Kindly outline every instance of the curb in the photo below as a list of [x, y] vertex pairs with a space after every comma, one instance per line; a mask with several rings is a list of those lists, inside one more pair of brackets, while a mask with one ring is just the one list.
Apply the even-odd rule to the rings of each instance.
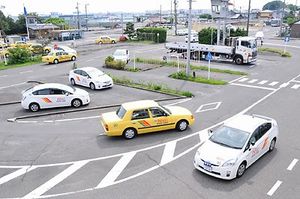
[[[44, 116], [48, 116], [62, 114], [78, 112], [88, 111], [92, 110], [103, 109], [117, 107], [121, 105], [122, 104], [111, 104], [113, 105], [98, 106], [94, 107], [86, 108], [71, 110], [60, 111], [47, 113], [38, 114], [32, 115], [20, 116], [13, 118], [11, 118], [7, 119], [7, 122], [15, 122], [18, 120], [22, 119], [35, 118]], [[187, 98], [185, 97], [180, 97], [176, 96], [178, 97], [166, 98], [159, 99], [155, 99], [153, 100], [159, 102], [163, 101], [167, 101], [180, 99]]]
[[11, 105], [21, 103], [21, 101], [10, 101], [12, 102], [8, 102], [0, 103], [0, 106]]

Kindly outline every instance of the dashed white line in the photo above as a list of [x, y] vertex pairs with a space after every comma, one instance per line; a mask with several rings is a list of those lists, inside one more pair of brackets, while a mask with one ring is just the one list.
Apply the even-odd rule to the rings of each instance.
[[267, 195], [272, 196], [279, 187], [281, 184], [283, 182], [278, 180], [274, 185], [269, 191], [267, 194]]
[[298, 159], [294, 159], [290, 164], [287, 169], [287, 170], [291, 171], [298, 161]]
[[262, 85], [268, 82], [268, 80], [263, 80], [257, 84]]
[[122, 157], [114, 166], [109, 172], [101, 181], [96, 188], [101, 188], [106, 187], [112, 185], [117, 178], [129, 163], [132, 159], [135, 156], [136, 152], [131, 152], [124, 154]]
[[258, 81], [258, 79], [253, 79], [249, 81], [247, 82], [249, 83], [254, 83]]
[[244, 82], [248, 80], [248, 78], [243, 78], [238, 81], [239, 82]]
[[267, 90], [275, 91], [277, 89], [265, 87], [260, 86], [248, 85], [244, 84], [232, 83], [233, 84], [229, 84], [231, 85], [245, 87], [252, 88], [256, 88], [260, 89]]
[[167, 164], [167, 163], [172, 161], [174, 158], [174, 154], [176, 147], [176, 143], [178, 142], [174, 141], [172, 141], [167, 143], [166, 143], [163, 154], [161, 160], [160, 164], [161, 166]]
[[0, 179], [0, 185], [5, 183], [24, 174], [33, 170], [37, 167], [34, 166], [26, 166], [22, 168], [17, 170], [16, 171], [4, 176], [1, 178]]
[[3, 89], [12, 87], [21, 85], [27, 83], [25, 82], [21, 82], [23, 83], [12, 84], [12, 85], [0, 87], [0, 90]]
[[30, 70], [27, 70], [29, 71], [24, 71], [18, 72], [21, 74], [30, 73], [34, 71]]
[[273, 82], [269, 84], [270, 86], [274, 86], [278, 84], [280, 82], [273, 81], [275, 82]]
[[290, 88], [294, 89], [298, 89], [300, 86], [300, 84], [296, 84]]
[[285, 83], [284, 83], [280, 85], [280, 88], [284, 88], [288, 86], [289, 84], [289, 82]]
[[22, 198], [25, 199], [29, 199], [36, 198], [40, 196], [61, 182], [69, 176], [78, 170], [85, 165], [89, 161], [82, 161], [75, 163], [51, 179], [34, 190]]

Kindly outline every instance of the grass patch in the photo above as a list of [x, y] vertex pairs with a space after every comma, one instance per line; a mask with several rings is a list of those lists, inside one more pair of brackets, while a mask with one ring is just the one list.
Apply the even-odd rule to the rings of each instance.
[[127, 40], [123, 42], [126, 43], [134, 43], [149, 44], [155, 44], [155, 42], [154, 41], [142, 40]]
[[184, 80], [198, 83], [201, 83], [215, 85], [226, 85], [227, 83], [226, 81], [214, 79], [208, 79], [200, 76], [196, 76], [195, 78], [192, 76], [187, 76], [184, 71], [183, 73], [182, 71], [180, 72], [174, 73], [169, 76], [170, 77], [176, 79]]
[[[177, 67], [177, 62], [175, 61], [167, 62], [162, 60], [156, 59], [150, 59], [136, 58], [136, 62], [139, 63], [154, 64], [164, 66]], [[210, 71], [213, 72], [218, 73], [222, 73], [234, 75], [242, 75], [240, 76], [248, 75], [247, 73], [239, 71], [228, 70], [213, 68], [211, 68]], [[197, 70], [208, 71], [208, 67], [206, 66], [202, 66], [190, 65], [192, 70]], [[179, 66], [181, 67], [185, 67], [186, 65], [185, 63], [181, 63], [180, 61]]]
[[146, 82], [134, 82], [131, 80], [124, 77], [121, 78], [110, 75], [115, 83], [118, 84], [135, 88], [138, 88], [147, 90], [152, 91], [157, 91], [166, 94], [170, 94], [178, 96], [182, 96], [191, 97], [194, 95], [191, 92], [187, 91], [183, 91], [172, 89], [168, 87], [165, 85], [152, 83], [150, 82], [144, 83]]
[[142, 69], [135, 67], [137, 68], [129, 67], [125, 67], [124, 71], [125, 69], [125, 71], [134, 72], [140, 72], [141, 70]]
[[37, 57], [28, 62], [17, 64], [11, 64], [5, 65], [5, 63], [3, 62], [0, 63], [0, 70], [3, 70], [15, 68], [28, 66], [36, 64], [42, 63], [40, 55], [39, 57]]
[[259, 50], [257, 51], [262, 52], [268, 52], [277, 54], [281, 56], [282, 57], [292, 57], [292, 55], [288, 52], [286, 51], [285, 53], [284, 50], [283, 50], [276, 48], [261, 48], [263, 47], [257, 49]]

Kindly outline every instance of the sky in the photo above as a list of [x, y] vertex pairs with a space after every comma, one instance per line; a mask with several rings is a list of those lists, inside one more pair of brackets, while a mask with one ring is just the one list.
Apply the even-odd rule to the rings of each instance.
[[[24, 4], [28, 12], [36, 12], [39, 14], [50, 14], [50, 12], [57, 12], [65, 14], [73, 14], [75, 11], [76, 3], [79, 2], [79, 8], [81, 13], [85, 13], [85, 4], [88, 4], [87, 9], [88, 13], [92, 13], [121, 12], [143, 12], [147, 10], [159, 10], [161, 5], [163, 10], [170, 10], [171, 4], [174, 0], [0, 0], [0, 7], [3, 6], [6, 8], [1, 8], [2, 12], [6, 15], [16, 16], [23, 13], [23, 6]], [[192, 9], [210, 9], [210, 0], [193, 0]], [[230, 0], [230, 2], [234, 3], [237, 9], [247, 9], [248, 5], [248, 0]], [[252, 8], [257, 8], [261, 9], [263, 5], [272, 0], [252, 0]], [[188, 9], [188, 0], [178, 0], [179, 4], [178, 5], [179, 9]], [[285, 0], [289, 3], [294, 3], [298, 0]], [[300, 5], [300, 0], [298, 2]]]

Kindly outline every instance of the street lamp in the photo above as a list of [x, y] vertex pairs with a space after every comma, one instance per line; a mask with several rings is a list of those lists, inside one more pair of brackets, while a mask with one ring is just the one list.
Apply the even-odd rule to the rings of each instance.
[[88, 19], [87, 10], [87, 6], [89, 6], [88, 2], [86, 5], [85, 3], [85, 13], [86, 17], [85, 15], [86, 25], [86, 29], [88, 32]]
[[190, 60], [191, 48], [190, 50], [191, 46], [191, 35], [192, 21], [191, 16], [192, 4], [192, 0], [189, 0], [189, 7], [188, 22], [188, 39], [187, 54], [187, 60], [186, 71], [186, 75], [189, 76], [190, 72]]

